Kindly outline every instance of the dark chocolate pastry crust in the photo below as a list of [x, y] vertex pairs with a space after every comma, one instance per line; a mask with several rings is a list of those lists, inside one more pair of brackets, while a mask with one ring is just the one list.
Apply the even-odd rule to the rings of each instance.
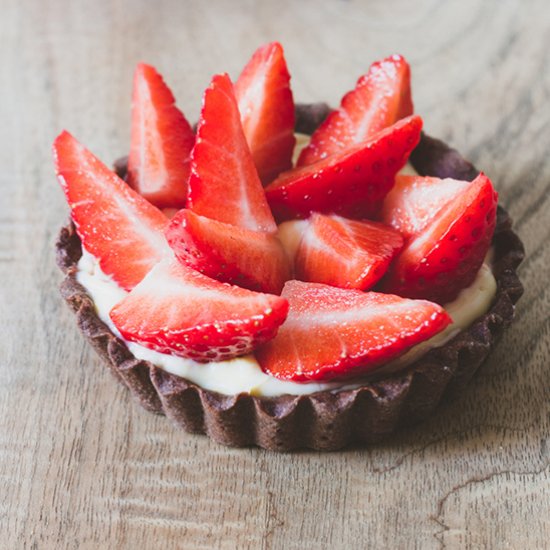
[[[93, 302], [75, 278], [78, 262], [82, 252], [80, 240], [72, 224], [62, 228], [56, 244], [58, 265], [66, 275], [61, 287], [62, 295], [76, 315], [78, 326], [117, 379], [128, 388], [141, 405], [149, 411], [164, 414], [187, 432], [206, 434], [216, 441], [229, 446], [245, 446], [256, 445], [270, 450], [285, 451], [301, 448], [321, 450], [336, 450], [351, 444], [364, 444], [378, 441], [400, 428], [418, 422], [430, 414], [440, 402], [461, 391], [482, 364], [513, 317], [515, 304], [524, 291], [515, 271], [524, 256], [523, 245], [511, 228], [511, 221], [505, 210], [499, 207], [493, 245], [495, 251], [493, 269], [498, 285], [495, 300], [489, 311], [444, 346], [431, 350], [405, 370], [378, 380], [372, 380], [355, 390], [327, 391], [299, 396], [258, 397], [247, 394], [228, 396], [203, 389], [193, 383], [164, 371], [149, 362], [136, 359], [125, 346], [97, 316]], [[440, 141], [424, 135], [410, 158], [413, 165], [420, 174], [472, 180], [479, 172], [455, 151]], [[311, 133], [329, 113], [329, 107], [323, 104], [297, 106], [297, 131]], [[122, 173], [125, 168], [123, 161], [115, 168]]]

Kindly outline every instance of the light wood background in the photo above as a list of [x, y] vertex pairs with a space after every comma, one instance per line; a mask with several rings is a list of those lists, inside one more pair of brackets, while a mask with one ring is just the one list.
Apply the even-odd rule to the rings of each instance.
[[[106, 0], [82, 1], [0, 0], [0, 507], [0, 547], [8, 549], [231, 548], [297, 549], [322, 548], [550, 548], [549, 390], [550, 338], [550, 190], [550, 5], [546, 0], [402, 1], [157, 1]], [[404, 53], [412, 65], [415, 106], [429, 132], [450, 142], [492, 177], [526, 245], [527, 258], [520, 271], [527, 290], [518, 307], [516, 324], [460, 400], [444, 406], [430, 421], [374, 448], [333, 453], [275, 454], [256, 449], [234, 450], [176, 431], [166, 419], [142, 411], [117, 384], [83, 340], [56, 289], [61, 277], [54, 264], [53, 241], [68, 212], [53, 175], [49, 144], [62, 128], [67, 128], [107, 162], [128, 148], [130, 87], [135, 62], [146, 59], [164, 73], [189, 119], [197, 118], [201, 93], [213, 73], [225, 70], [235, 76], [257, 45], [275, 38], [285, 45], [297, 101], [329, 100], [333, 105], [373, 60], [394, 52]]]

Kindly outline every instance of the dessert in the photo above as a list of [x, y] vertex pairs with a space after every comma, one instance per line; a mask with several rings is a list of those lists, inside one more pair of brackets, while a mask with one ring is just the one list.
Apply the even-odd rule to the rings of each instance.
[[[459, 389], [478, 368], [513, 315], [513, 306], [523, 291], [514, 271], [522, 256], [522, 244], [511, 230], [509, 218], [498, 205], [491, 181], [444, 144], [421, 133], [422, 119], [412, 113], [408, 64], [398, 55], [376, 63], [321, 125], [329, 110], [322, 106], [293, 107], [288, 74], [279, 44], [261, 47], [234, 86], [227, 75], [216, 75], [207, 90], [192, 150], [182, 144], [180, 158], [164, 151], [171, 134], [187, 145], [188, 125], [183, 116], [162, 117], [174, 108], [173, 95], [163, 93], [161, 102], [151, 90], [162, 88], [160, 75], [139, 65], [134, 86], [132, 145], [140, 139], [148, 154], [132, 162], [117, 164], [117, 176], [66, 132], [54, 144], [57, 172], [71, 209], [72, 223], [61, 231], [57, 246], [58, 264], [67, 273], [61, 292], [77, 314], [78, 325], [116, 375], [149, 410], [164, 413], [189, 432], [205, 433], [226, 445], [257, 445], [278, 451], [298, 448], [335, 449], [351, 443], [375, 441], [403, 425], [426, 417], [443, 397]], [[295, 131], [314, 134], [293, 169], [290, 165]], [[418, 175], [397, 175], [409, 158]], [[270, 155], [262, 155], [262, 139], [267, 141]]]

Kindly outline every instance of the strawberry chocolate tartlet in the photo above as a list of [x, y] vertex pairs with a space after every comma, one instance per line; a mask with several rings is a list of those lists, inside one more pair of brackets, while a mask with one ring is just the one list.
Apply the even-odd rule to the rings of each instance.
[[275, 450], [306, 448], [326, 450], [375, 441], [430, 414], [437, 404], [463, 388], [484, 360], [511, 319], [522, 288], [515, 271], [523, 256], [523, 248], [498, 200], [492, 181], [452, 149], [422, 132], [422, 118], [413, 112], [409, 66], [402, 56], [395, 55], [374, 63], [334, 111], [324, 104], [294, 105], [289, 74], [281, 45], [275, 42], [258, 48], [234, 84], [227, 74], [215, 75], [205, 93], [196, 130], [189, 124], [160, 74], [151, 65], [139, 64], [134, 75], [130, 153], [111, 170], [65, 130], [56, 138], [53, 149], [57, 175], [70, 208], [71, 223], [62, 229], [57, 242], [57, 262], [66, 275], [60, 290], [76, 314], [79, 327], [113, 372], [147, 410], [163, 413], [188, 432], [205, 433], [217, 441], [234, 446], [256, 445]]

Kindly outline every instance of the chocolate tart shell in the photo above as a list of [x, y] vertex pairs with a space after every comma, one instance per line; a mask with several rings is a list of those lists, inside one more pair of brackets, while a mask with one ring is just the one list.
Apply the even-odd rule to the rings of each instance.
[[[255, 445], [269, 450], [286, 451], [302, 448], [321, 450], [335, 450], [353, 444], [365, 444], [378, 441], [401, 428], [424, 419], [443, 401], [460, 392], [485, 360], [514, 316], [514, 305], [523, 293], [523, 288], [515, 270], [524, 257], [523, 245], [511, 228], [511, 220], [505, 210], [499, 206], [493, 244], [495, 250], [493, 269], [498, 285], [494, 301], [490, 309], [470, 326], [445, 345], [431, 350], [404, 371], [376, 380], [366, 381], [359, 389], [321, 392], [299, 396], [260, 397], [243, 394], [228, 396], [204, 389], [191, 382], [157, 368], [150, 362], [136, 359], [125, 346], [97, 316], [93, 302], [76, 279], [77, 264], [82, 254], [81, 243], [72, 223], [61, 229], [56, 245], [57, 263], [66, 276], [61, 286], [61, 294], [76, 315], [78, 327], [117, 379], [129, 389], [136, 400], [147, 410], [165, 415], [187, 432], [205, 434], [221, 444], [238, 447]], [[472, 180], [479, 172], [455, 151], [440, 141], [423, 134], [420, 143], [411, 155], [411, 162], [419, 174]], [[330, 112], [327, 104], [297, 105], [297, 131], [310, 134]], [[122, 176], [126, 168], [122, 158], [115, 168]]]

